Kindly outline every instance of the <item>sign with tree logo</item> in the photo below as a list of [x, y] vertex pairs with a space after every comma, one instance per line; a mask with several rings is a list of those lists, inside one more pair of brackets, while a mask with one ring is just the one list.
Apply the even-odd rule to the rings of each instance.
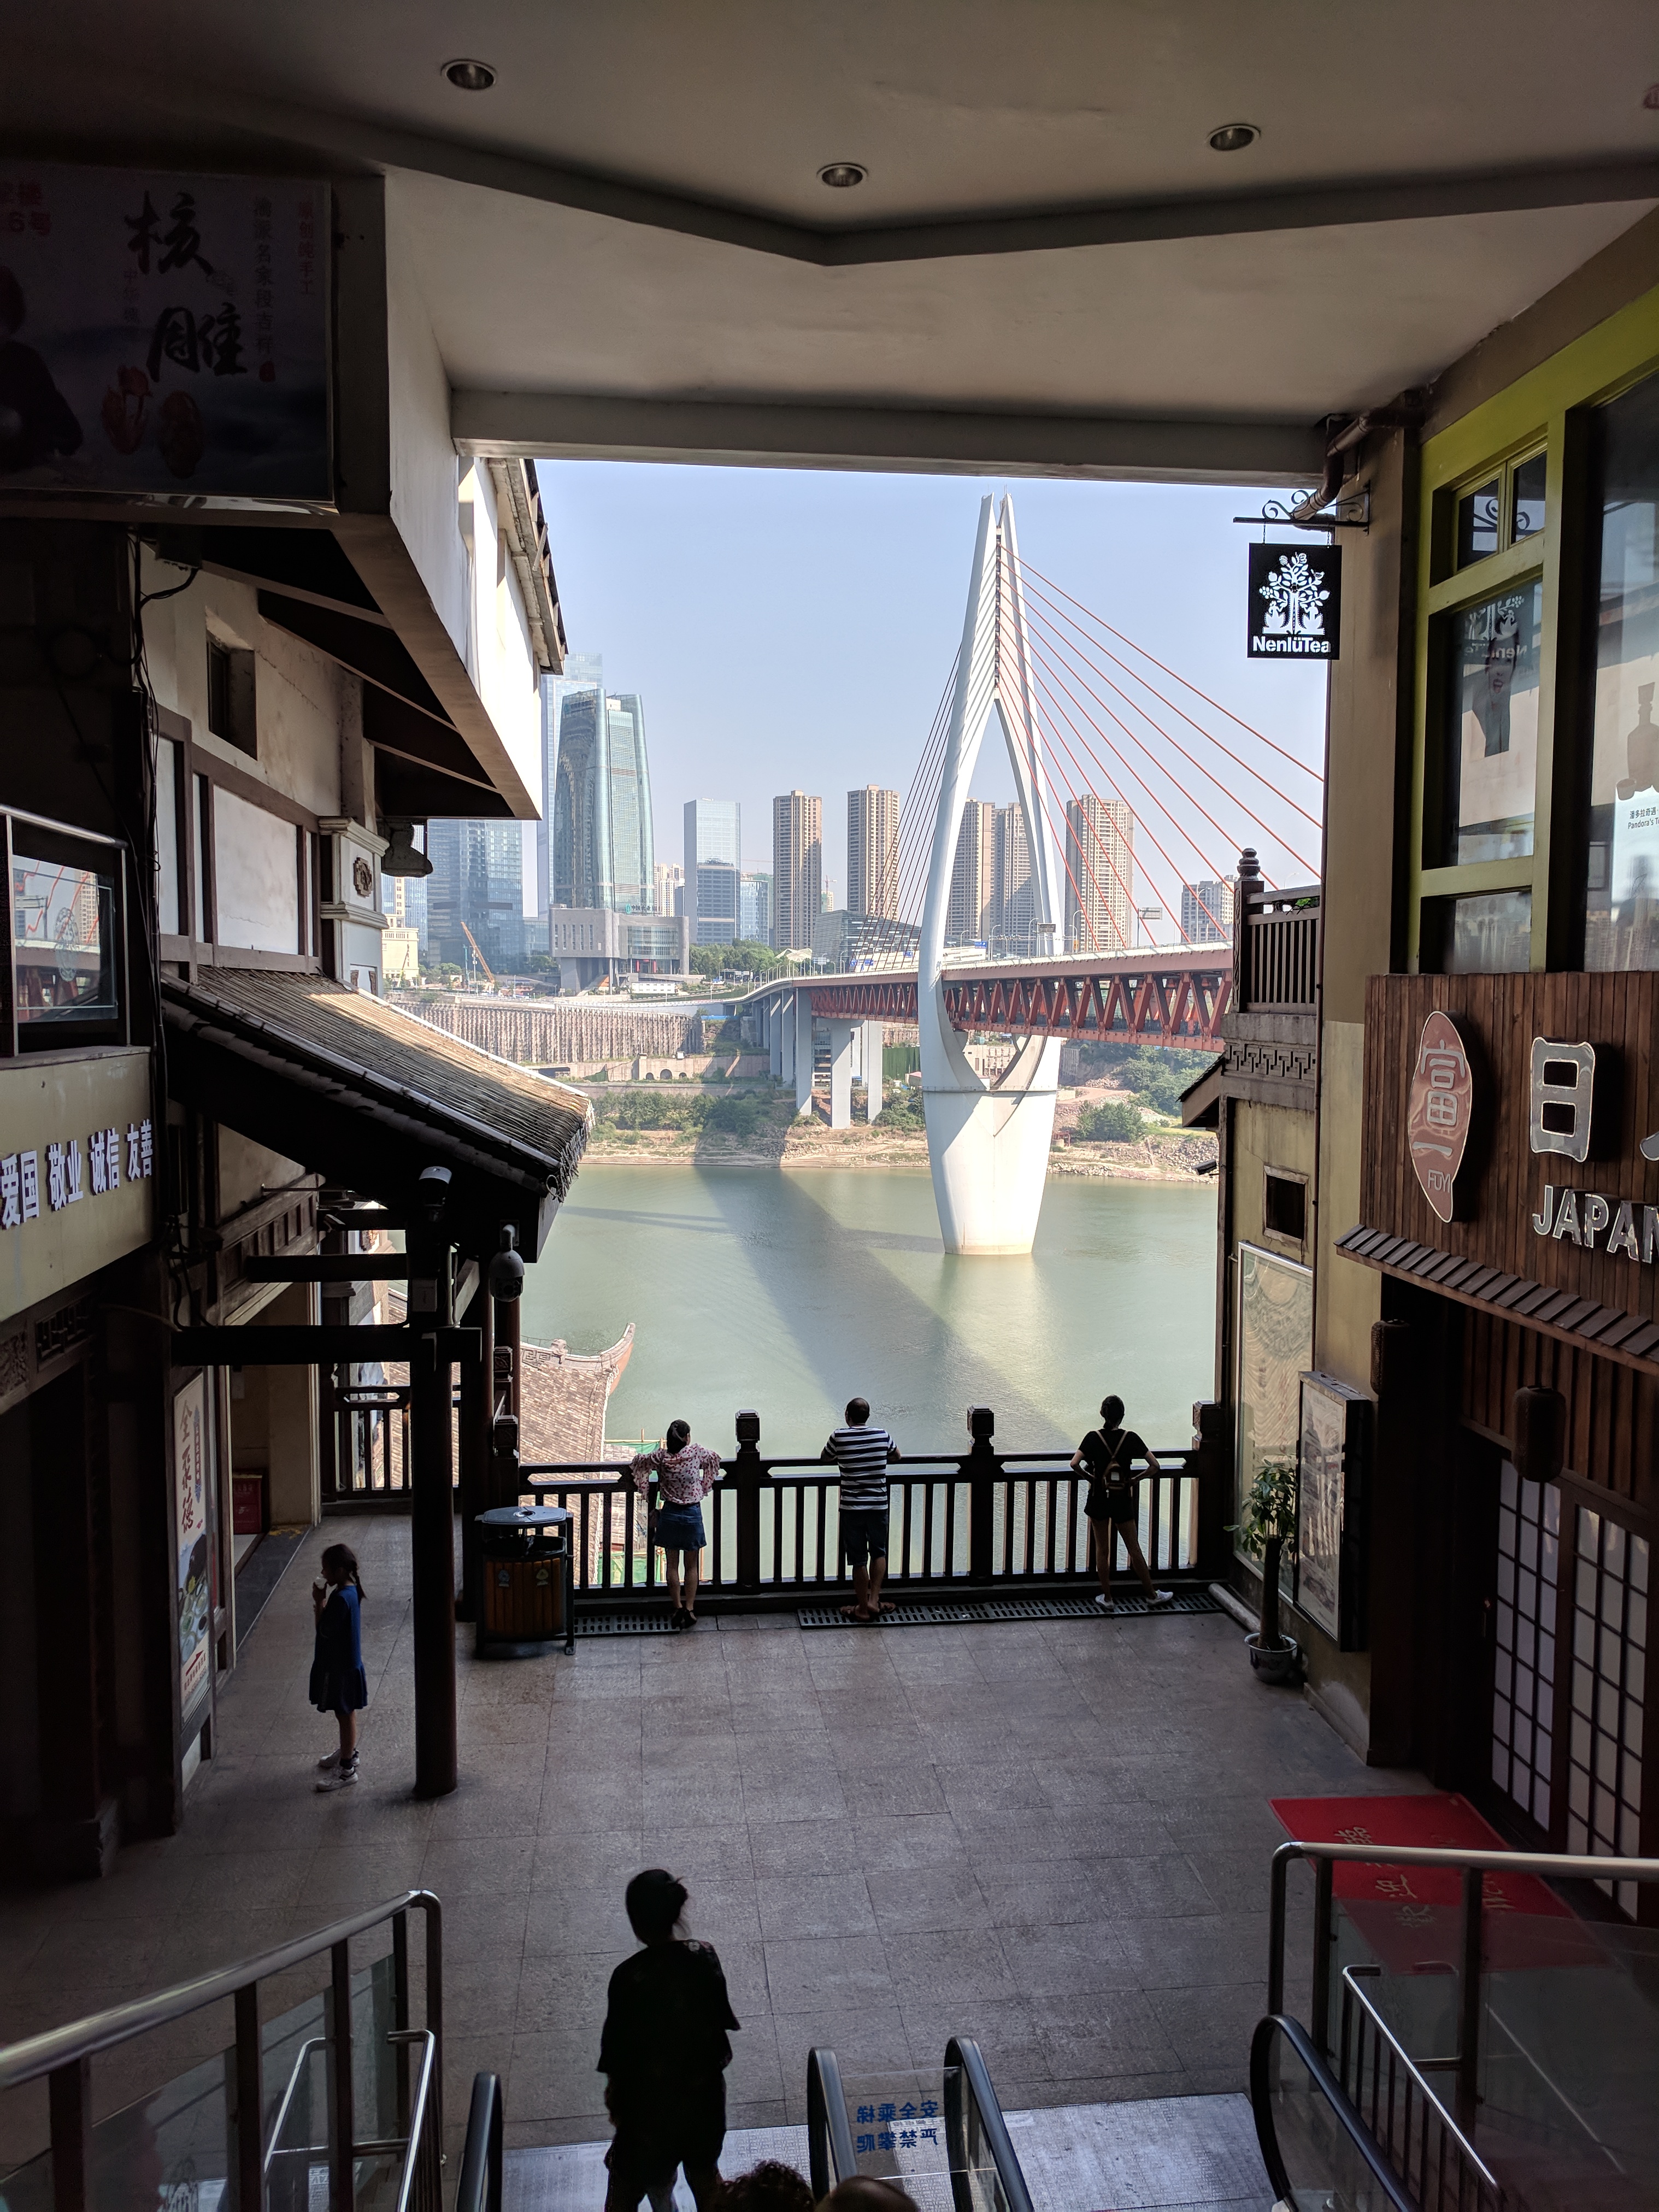
[[1249, 658], [1334, 659], [1340, 656], [1340, 547], [1254, 544], [1249, 547], [1248, 635]]

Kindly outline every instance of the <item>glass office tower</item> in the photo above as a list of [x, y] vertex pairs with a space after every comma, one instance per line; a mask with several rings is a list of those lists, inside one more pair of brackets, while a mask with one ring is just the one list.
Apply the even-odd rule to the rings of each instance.
[[729, 944], [737, 941], [739, 933], [741, 843], [739, 804], [734, 800], [699, 799], [687, 802], [684, 810], [684, 861], [686, 906], [693, 944]]
[[521, 967], [526, 948], [523, 911], [523, 836], [519, 822], [433, 818], [427, 827], [427, 848], [434, 871], [425, 880], [427, 914], [426, 939], [433, 958], [471, 970], [474, 957], [465, 933], [470, 929], [478, 951], [493, 971], [511, 973]]
[[638, 695], [607, 693], [599, 656], [572, 656], [567, 662], [568, 675], [549, 685], [550, 704], [544, 723], [547, 788], [543, 811], [550, 819], [547, 892], [549, 906], [652, 912], [655, 897], [654, 850], [650, 786], [642, 703]]

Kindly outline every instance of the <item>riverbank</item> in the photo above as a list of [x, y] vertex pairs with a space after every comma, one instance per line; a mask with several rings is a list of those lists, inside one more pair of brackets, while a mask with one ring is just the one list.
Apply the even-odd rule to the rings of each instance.
[[[715, 1130], [619, 1129], [609, 1122], [597, 1122], [585, 1157], [597, 1164], [761, 1167], [797, 1170], [823, 1169], [927, 1173], [929, 1166], [925, 1130], [884, 1130], [880, 1121], [835, 1133], [822, 1123], [793, 1120], [761, 1125], [744, 1137]], [[1190, 1183], [1212, 1172], [1217, 1158], [1216, 1139], [1206, 1133], [1155, 1129], [1137, 1143], [1059, 1141], [1051, 1148], [1048, 1173], [1053, 1178]]]

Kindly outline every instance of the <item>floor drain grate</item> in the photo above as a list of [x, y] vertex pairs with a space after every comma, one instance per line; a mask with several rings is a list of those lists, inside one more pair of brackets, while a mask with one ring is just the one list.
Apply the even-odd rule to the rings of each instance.
[[[894, 1600], [895, 1612], [884, 1617], [884, 1626], [951, 1626], [1041, 1620], [1100, 1619], [1102, 1615], [1089, 1595], [931, 1602]], [[1114, 1618], [1215, 1613], [1222, 1609], [1205, 1591], [1182, 1590], [1167, 1606], [1152, 1609], [1143, 1594], [1116, 1598]], [[797, 1616], [801, 1629], [850, 1628], [864, 1625], [843, 1618], [838, 1604], [799, 1607]]]
[[578, 1612], [574, 1628], [577, 1638], [672, 1633], [672, 1618], [667, 1611], [641, 1611]]

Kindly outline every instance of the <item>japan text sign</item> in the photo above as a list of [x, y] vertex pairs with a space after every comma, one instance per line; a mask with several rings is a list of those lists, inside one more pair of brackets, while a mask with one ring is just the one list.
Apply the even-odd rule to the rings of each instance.
[[1408, 1095], [1407, 1144], [1413, 1167], [1431, 1206], [1443, 1223], [1453, 1218], [1455, 1182], [1468, 1145], [1474, 1098], [1473, 1075], [1466, 1048], [1451, 1017], [1437, 1010], [1425, 1023]]
[[1333, 660], [1340, 657], [1341, 554], [1338, 546], [1291, 546], [1255, 544], [1249, 548], [1248, 657]]
[[0, 163], [0, 489], [138, 497], [331, 504], [328, 318], [331, 220], [329, 189], [319, 182], [70, 167], [14, 161]]

